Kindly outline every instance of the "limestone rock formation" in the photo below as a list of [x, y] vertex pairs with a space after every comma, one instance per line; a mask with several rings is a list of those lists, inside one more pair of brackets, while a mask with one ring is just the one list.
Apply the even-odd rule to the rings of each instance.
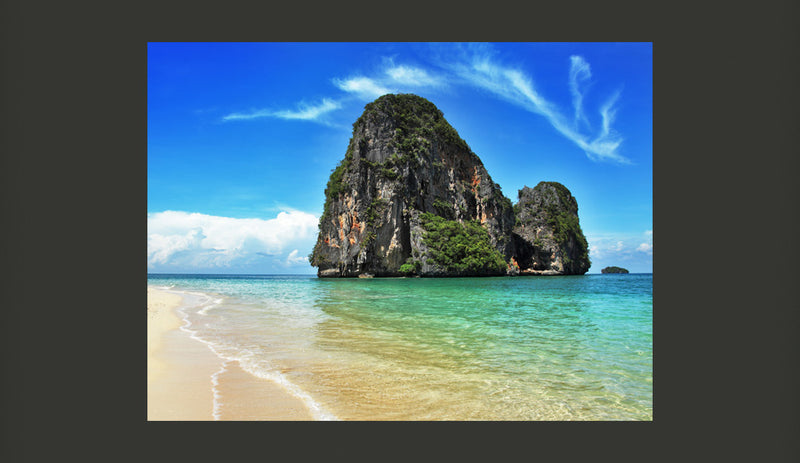
[[516, 224], [513, 230], [515, 257], [522, 274], [585, 274], [589, 267], [588, 245], [579, 225], [577, 202], [566, 187], [556, 182], [541, 182], [533, 189], [526, 186], [518, 192], [519, 201], [514, 207], [516, 214]]
[[601, 271], [602, 274], [628, 274], [629, 272], [627, 269], [615, 266], [610, 266], [603, 268]]
[[[480, 160], [444, 118], [440, 110], [423, 97], [407, 94], [387, 94], [366, 105], [364, 112], [353, 125], [353, 133], [344, 158], [332, 173], [325, 192], [326, 198], [323, 214], [320, 219], [318, 240], [309, 259], [320, 277], [418, 276], [481, 276], [523, 273], [585, 273], [589, 262], [580, 261], [582, 234], [569, 232], [554, 237], [561, 229], [547, 221], [515, 226], [516, 217], [511, 202], [492, 179]], [[541, 212], [553, 212], [552, 217], [577, 221], [577, 205], [571, 195], [551, 197], [549, 188], [526, 198], [519, 215], [527, 219]], [[563, 217], [557, 207], [566, 207], [570, 213]], [[542, 240], [543, 246], [537, 247], [537, 239]]]

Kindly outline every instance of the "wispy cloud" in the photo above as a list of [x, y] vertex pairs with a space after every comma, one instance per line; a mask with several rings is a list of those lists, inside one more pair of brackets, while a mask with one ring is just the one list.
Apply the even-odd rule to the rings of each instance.
[[268, 109], [255, 110], [248, 113], [232, 113], [227, 115], [222, 118], [223, 121], [243, 120], [248, 120], [269, 117], [291, 120], [298, 120], [317, 121], [322, 116], [330, 112], [342, 108], [342, 102], [326, 98], [319, 103], [312, 105], [304, 103], [300, 103], [297, 110], [266, 110]]
[[275, 113], [276, 117], [287, 119], [314, 120], [318, 118], [322, 115], [334, 110], [342, 108], [340, 102], [328, 99], [324, 99], [321, 103], [315, 106], [305, 105], [301, 104], [301, 108], [295, 111], [289, 110], [278, 111]]
[[534, 80], [522, 70], [499, 62], [495, 51], [489, 44], [440, 44], [431, 48], [442, 52], [434, 66], [423, 67], [396, 62], [394, 57], [384, 58], [383, 65], [373, 73], [354, 74], [349, 77], [330, 79], [334, 86], [348, 95], [337, 99], [325, 99], [317, 105], [302, 105], [296, 110], [255, 110], [248, 113], [233, 113], [223, 117], [225, 121], [245, 120], [267, 117], [325, 122], [323, 116], [343, 106], [350, 99], [371, 100], [388, 93], [417, 91], [421, 89], [440, 89], [452, 86], [465, 85], [484, 90], [497, 97], [545, 118], [557, 132], [575, 144], [593, 161], [608, 161], [627, 165], [631, 161], [618, 152], [624, 139], [613, 127], [617, 111], [616, 106], [621, 94], [621, 89], [609, 96], [597, 110], [600, 120], [599, 127], [593, 130], [584, 97], [593, 77], [591, 65], [584, 57], [577, 55], [569, 56], [569, 78], [565, 84], [571, 93], [572, 107], [556, 104], [539, 91]]
[[[430, 71], [417, 67], [405, 65], [395, 65], [392, 59], [386, 58], [382, 70], [374, 77], [359, 75], [347, 78], [332, 78], [333, 85], [340, 90], [363, 100], [372, 100], [384, 94], [427, 87], [442, 87], [446, 85], [445, 80]], [[298, 110], [282, 110], [262, 109], [232, 113], [223, 117], [222, 121], [239, 121], [263, 118], [277, 118], [289, 120], [304, 120], [320, 122], [330, 125], [323, 117], [331, 112], [342, 108], [348, 98], [325, 98], [320, 103], [313, 105], [302, 103], [298, 104]]]
[[435, 75], [421, 68], [403, 65], [396, 65], [390, 60], [390, 65], [385, 72], [389, 79], [396, 84], [401, 85], [415, 87], [437, 87], [445, 85], [445, 80], [440, 76]]
[[585, 61], [583, 57], [574, 55], [570, 57], [571, 64], [569, 76], [569, 85], [572, 96], [574, 112], [574, 124], [577, 126], [580, 122], [584, 122], [588, 126], [588, 120], [583, 111], [583, 98], [584, 92], [582, 84], [591, 78], [591, 69], [589, 63]]
[[583, 131], [580, 122], [586, 119], [583, 103], [583, 95], [580, 84], [591, 76], [590, 66], [581, 56], [571, 56], [570, 78], [567, 83], [572, 93], [574, 117], [570, 120], [559, 107], [537, 91], [533, 80], [521, 70], [499, 64], [485, 48], [472, 48], [458, 61], [449, 63], [448, 66], [465, 82], [488, 91], [533, 113], [543, 116], [561, 134], [585, 151], [589, 158], [596, 161], [612, 161], [620, 163], [631, 163], [628, 159], [619, 154], [617, 150], [623, 140], [611, 127], [615, 116], [615, 105], [620, 93], [616, 92], [599, 110], [603, 125], [597, 134]]
[[612, 160], [620, 163], [627, 164], [631, 161], [616, 153], [624, 139], [611, 127], [616, 116], [616, 108], [614, 107], [620, 95], [620, 90], [613, 94], [599, 110], [601, 117], [601, 128], [595, 139], [588, 143], [582, 143], [576, 142], [586, 150], [587, 156], [594, 160]]
[[384, 62], [383, 70], [372, 77], [359, 76], [342, 79], [337, 78], [333, 79], [334, 85], [341, 90], [358, 96], [364, 99], [371, 100], [388, 93], [412, 90], [427, 87], [439, 87], [444, 86], [446, 82], [442, 77], [422, 68], [406, 65], [396, 65], [392, 58], [386, 58]]
[[232, 113], [222, 117], [222, 121], [241, 120], [248, 120], [267, 117], [275, 117], [273, 111], [267, 110], [261, 109], [263, 110], [254, 110], [248, 113]]
[[354, 93], [360, 96], [368, 99], [372, 99], [391, 92], [392, 90], [379, 84], [376, 80], [366, 77], [360, 76], [343, 80], [339, 79], [334, 79], [333, 82], [340, 90], [350, 93]]

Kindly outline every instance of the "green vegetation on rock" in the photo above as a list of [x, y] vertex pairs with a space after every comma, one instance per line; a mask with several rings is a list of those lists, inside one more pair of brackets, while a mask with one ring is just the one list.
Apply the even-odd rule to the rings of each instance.
[[325, 196], [325, 200], [323, 213], [320, 219], [320, 226], [330, 215], [330, 207], [332, 202], [337, 199], [340, 195], [348, 190], [348, 186], [344, 180], [344, 176], [350, 167], [353, 158], [352, 147], [352, 138], [351, 138], [349, 147], [345, 155], [345, 158], [337, 164], [336, 168], [331, 171], [331, 174], [324, 192]]
[[[549, 223], [553, 228], [553, 235], [558, 245], [562, 247], [567, 245], [570, 237], [574, 238], [577, 245], [581, 252], [577, 257], [580, 261], [590, 262], [588, 251], [588, 243], [580, 228], [578, 217], [576, 215], [562, 211], [558, 213], [552, 213], [549, 217]], [[571, 263], [571, 259], [564, 254], [563, 259], [565, 264]]]
[[361, 243], [361, 247], [365, 247], [372, 243], [376, 237], [375, 229], [378, 224], [378, 220], [386, 207], [390, 203], [386, 200], [377, 197], [372, 200], [367, 209], [366, 214], [366, 218], [365, 229], [368, 230]]
[[441, 267], [447, 272], [470, 274], [488, 274], [505, 272], [507, 265], [502, 255], [492, 247], [488, 233], [477, 220], [461, 223], [454, 221], [429, 213], [422, 213], [420, 217], [422, 226], [425, 231], [423, 241], [428, 248], [428, 256], [433, 263]]
[[483, 276], [509, 274], [584, 274], [589, 267], [588, 246], [578, 222], [577, 203], [567, 188], [556, 182], [540, 182], [534, 189], [526, 187], [519, 191], [519, 203], [512, 204], [486, 170], [482, 163], [434, 104], [422, 97], [408, 94], [389, 94], [367, 104], [363, 113], [355, 123], [344, 159], [333, 169], [325, 189], [325, 200], [317, 242], [309, 258], [311, 264], [319, 267], [318, 275], [326, 277], [352, 277], [368, 273], [378, 276], [416, 275], [427, 276]]
[[400, 265], [399, 272], [406, 275], [418, 274], [422, 267], [422, 263], [417, 259], [413, 257], [409, 257], [404, 264]]
[[367, 227], [370, 228], [376, 226], [376, 221], [379, 217], [379, 215], [389, 203], [388, 201], [380, 198], [376, 197], [371, 202], [368, 207], [367, 212]]
[[430, 149], [432, 140], [437, 138], [443, 142], [454, 145], [462, 149], [469, 150], [467, 144], [460, 137], [457, 132], [445, 119], [442, 112], [432, 103], [424, 98], [411, 94], [387, 94], [366, 105], [364, 112], [355, 123], [354, 127], [364, 123], [367, 118], [374, 118], [381, 114], [390, 114], [396, 124], [395, 134], [392, 143], [397, 151], [396, 155], [389, 159], [389, 164], [401, 165], [412, 162], [418, 165], [425, 156], [421, 156]]
[[[541, 182], [540, 184], [548, 185], [553, 187], [558, 195], [559, 205], [551, 203], [547, 209], [548, 215], [548, 222], [553, 229], [553, 236], [558, 245], [564, 247], [568, 242], [570, 237], [574, 237], [578, 246], [583, 251], [576, 257], [589, 263], [588, 248], [588, 244], [585, 237], [582, 232], [577, 214], [565, 209], [564, 206], [573, 204], [577, 207], [576, 202], [567, 188], [558, 182]], [[570, 259], [565, 256], [565, 263], [569, 263]]]
[[433, 202], [433, 206], [436, 210], [437, 215], [447, 219], [454, 219], [454, 209], [452, 204], [437, 198]]
[[386, 178], [390, 180], [392, 180], [396, 179], [399, 175], [399, 173], [394, 168], [390, 167], [382, 167], [380, 173]]
[[587, 246], [585, 239], [581, 232], [578, 217], [566, 211], [558, 211], [552, 210], [548, 218], [548, 223], [553, 227], [555, 240], [560, 245], [566, 244], [570, 236], [575, 236], [583, 247]]
[[614, 266], [610, 266], [601, 270], [601, 273], [606, 274], [626, 274], [630, 272], [626, 269], [620, 267]]
[[343, 182], [343, 176], [349, 166], [349, 162], [346, 158], [345, 161], [340, 162], [332, 172], [325, 191], [326, 199], [335, 199], [344, 191], [346, 186]]

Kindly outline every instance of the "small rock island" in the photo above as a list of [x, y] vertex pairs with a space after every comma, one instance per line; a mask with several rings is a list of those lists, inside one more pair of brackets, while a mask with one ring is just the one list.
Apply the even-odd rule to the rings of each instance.
[[627, 269], [615, 266], [610, 266], [602, 269], [601, 272], [603, 274], [628, 274], [629, 272]]
[[518, 202], [514, 205], [494, 182], [481, 161], [433, 103], [414, 94], [387, 94], [366, 105], [363, 113], [353, 125], [353, 134], [343, 159], [331, 173], [325, 192], [324, 212], [320, 218], [318, 239], [308, 261], [317, 268], [319, 277], [385, 277], [408, 276], [437, 277], [522, 275], [582, 275], [590, 268], [588, 245], [579, 225], [577, 202], [566, 187], [556, 182], [540, 182], [533, 188], [525, 187], [518, 192]]

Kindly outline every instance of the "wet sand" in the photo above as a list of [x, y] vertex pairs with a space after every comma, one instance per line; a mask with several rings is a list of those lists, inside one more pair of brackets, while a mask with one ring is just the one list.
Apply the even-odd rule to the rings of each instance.
[[[237, 362], [224, 362], [205, 344], [191, 337], [189, 333], [180, 329], [183, 322], [176, 310], [182, 302], [182, 297], [178, 294], [149, 287], [147, 304], [148, 328], [147, 418], [152, 421], [169, 420], [173, 421], [220, 420], [246, 421], [255, 420], [289, 421], [294, 420], [313, 420], [312, 416], [302, 400], [291, 394], [278, 384], [254, 376], [241, 369]], [[215, 389], [217, 397], [215, 410]]]

